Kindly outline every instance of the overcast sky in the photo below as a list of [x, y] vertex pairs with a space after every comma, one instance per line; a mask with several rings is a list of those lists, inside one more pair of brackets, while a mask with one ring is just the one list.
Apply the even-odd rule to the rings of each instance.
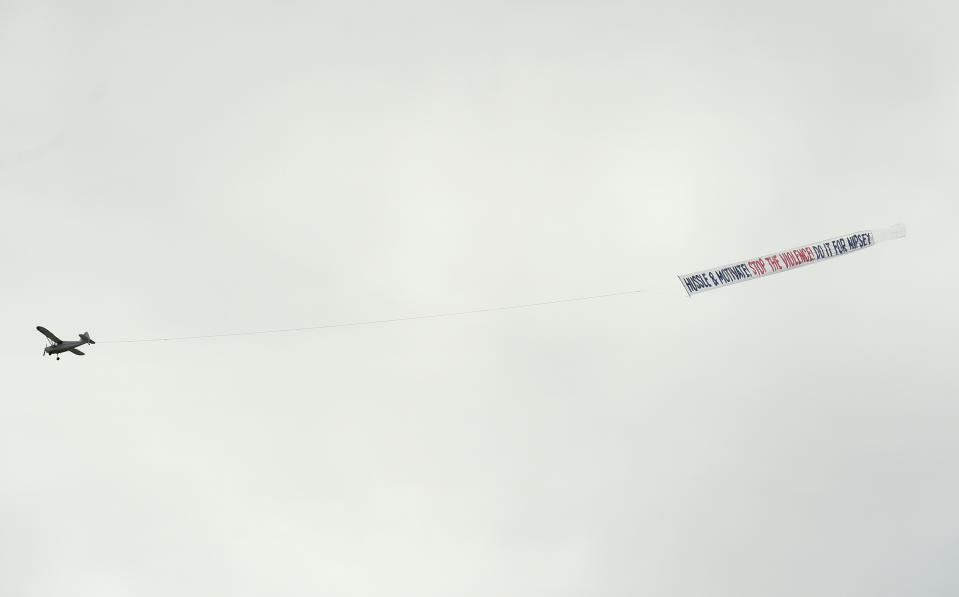
[[[959, 10], [953, 2], [208, 2], [11, 1], [0, 2], [0, 369], [0, 594], [7, 596], [637, 596], [943, 596], [959, 594], [959, 398], [955, 264], [959, 149]], [[688, 299], [676, 275], [899, 221], [910, 236], [840, 259]], [[538, 308], [375, 326], [195, 341], [123, 344], [106, 341], [294, 327], [525, 303], [636, 289], [646, 293]], [[98, 343], [83, 356], [43, 357], [39, 323], [67, 340], [86, 330]]]

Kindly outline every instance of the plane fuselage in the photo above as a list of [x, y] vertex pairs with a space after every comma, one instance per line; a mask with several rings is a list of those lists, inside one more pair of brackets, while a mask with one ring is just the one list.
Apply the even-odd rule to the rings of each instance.
[[67, 352], [73, 349], [88, 343], [87, 341], [81, 341], [63, 341], [58, 344], [49, 346], [44, 350], [48, 354], [57, 354]]

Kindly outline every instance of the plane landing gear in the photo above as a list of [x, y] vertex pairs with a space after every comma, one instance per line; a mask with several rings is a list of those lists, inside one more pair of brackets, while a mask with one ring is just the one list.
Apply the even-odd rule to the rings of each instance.
[[60, 358], [61, 357], [57, 356], [56, 360], [60, 360]]

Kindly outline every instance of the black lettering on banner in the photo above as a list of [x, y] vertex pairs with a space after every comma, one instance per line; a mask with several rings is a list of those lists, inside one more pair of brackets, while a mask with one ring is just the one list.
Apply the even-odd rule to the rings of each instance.
[[709, 274], [712, 276], [715, 274], [714, 281], [718, 284], [724, 285], [740, 281], [751, 277], [748, 266], [744, 263], [733, 266], [726, 267]]
[[864, 233], [865, 234], [855, 234], [847, 238], [847, 242], [850, 250], [855, 250], [861, 248], [868, 247], [871, 243], [869, 237], [869, 235]]
[[709, 282], [703, 274], [696, 274], [683, 278], [683, 283], [689, 290], [691, 294], [703, 289], [709, 288], [710, 286]]

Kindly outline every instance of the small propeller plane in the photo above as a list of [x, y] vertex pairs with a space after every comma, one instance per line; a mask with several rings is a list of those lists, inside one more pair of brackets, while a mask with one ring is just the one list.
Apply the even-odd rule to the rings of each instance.
[[85, 355], [77, 347], [87, 344], [95, 344], [95, 341], [91, 339], [87, 332], [79, 334], [80, 341], [62, 341], [43, 326], [37, 326], [37, 330], [44, 335], [48, 339], [48, 343], [44, 350], [44, 356], [49, 355], [56, 354], [59, 361], [59, 353], [70, 352], [77, 355]]

